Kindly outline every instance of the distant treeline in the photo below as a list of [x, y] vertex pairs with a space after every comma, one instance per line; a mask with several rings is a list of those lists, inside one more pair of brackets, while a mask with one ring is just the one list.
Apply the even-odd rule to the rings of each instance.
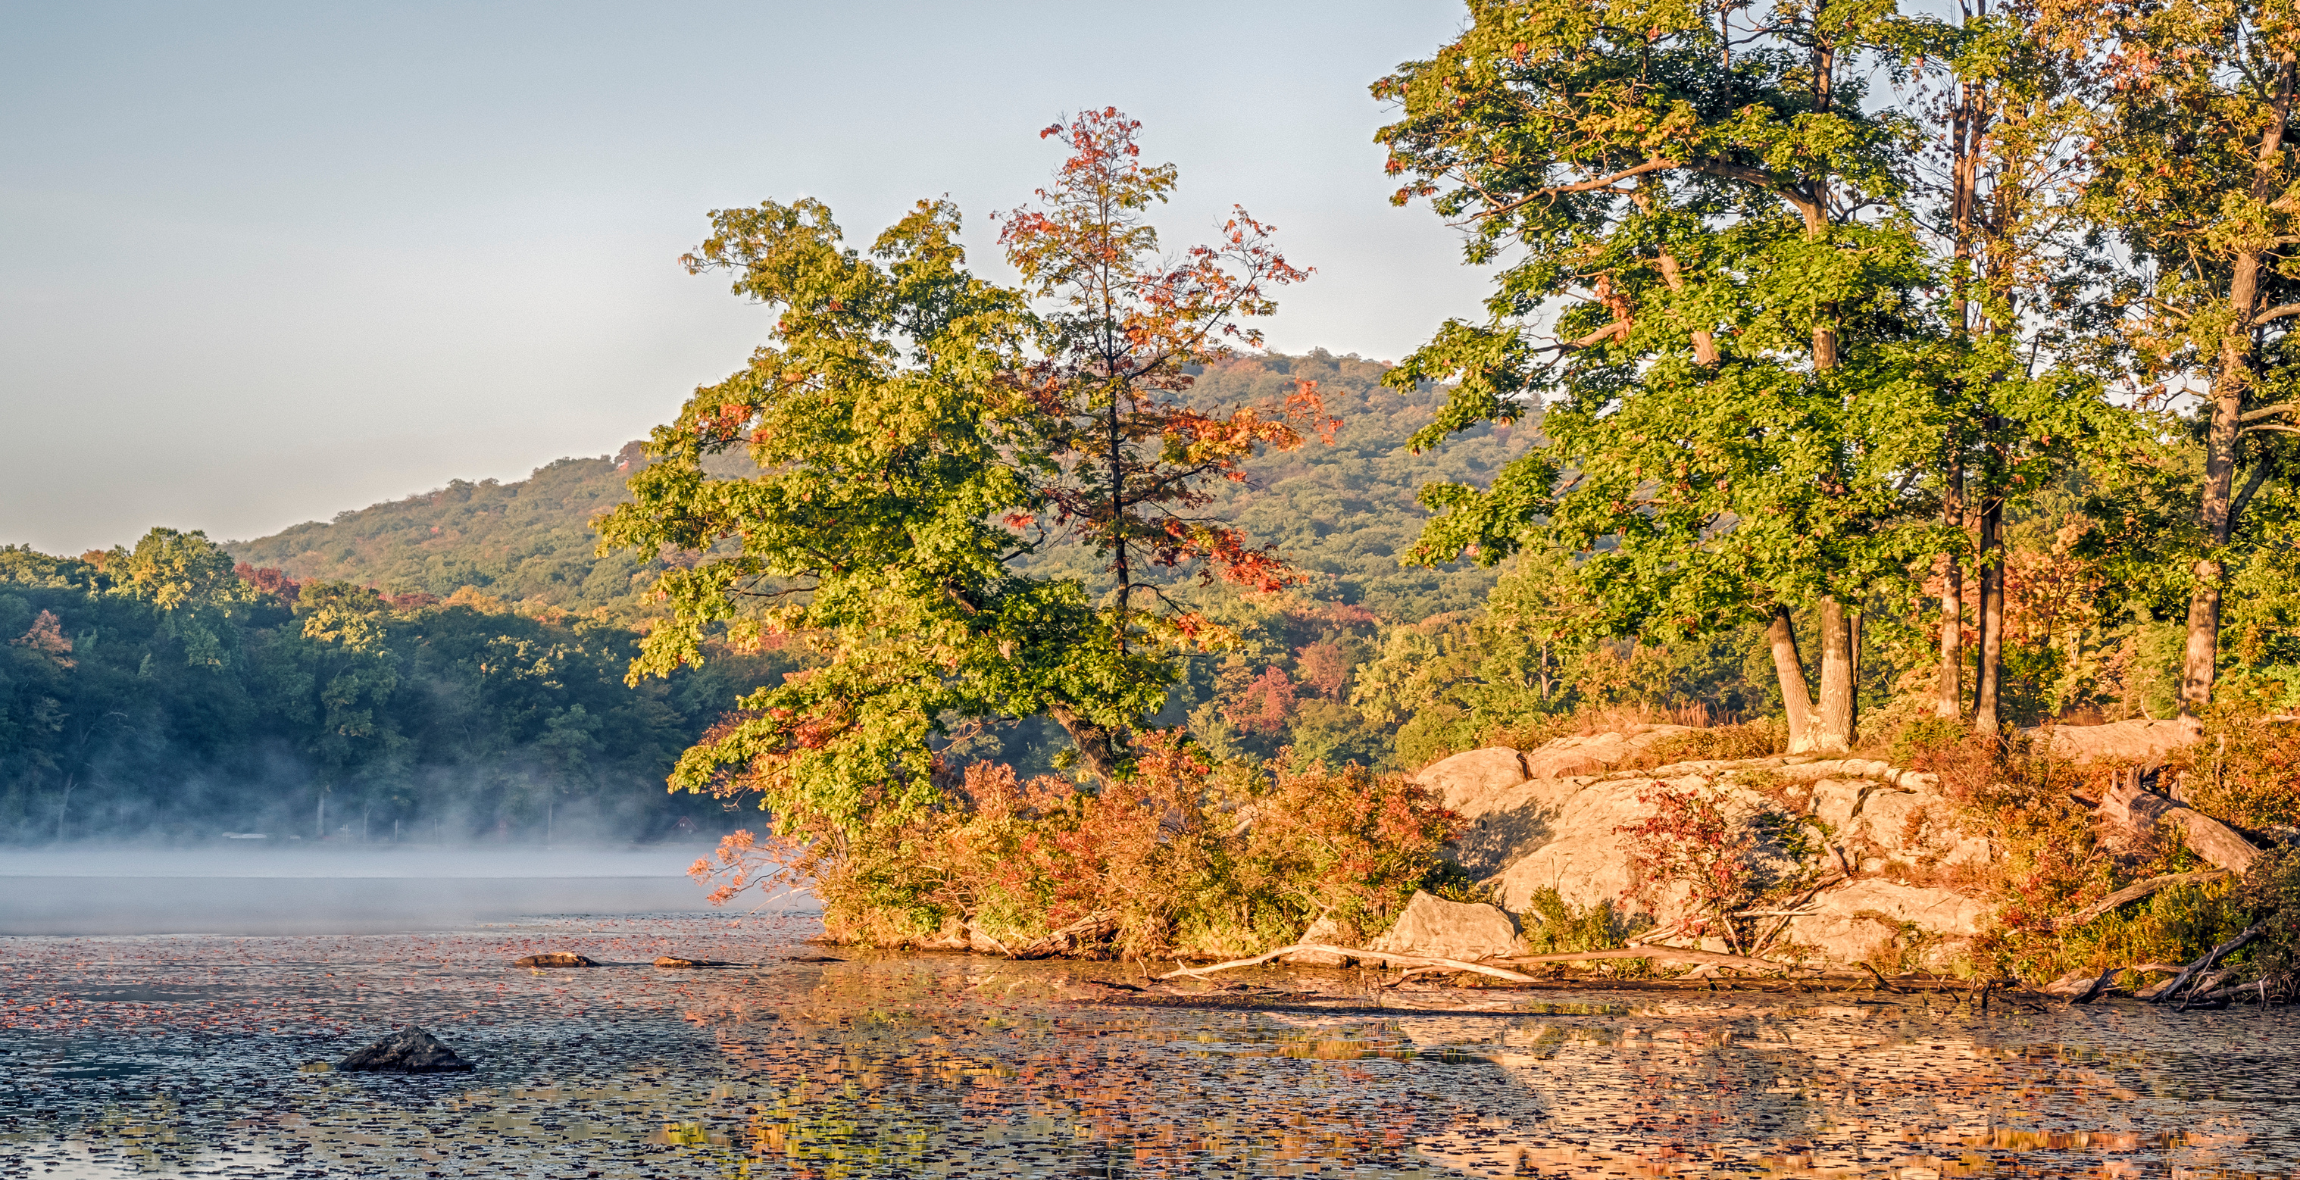
[[345, 581], [305, 581], [239, 562], [199, 533], [155, 528], [135, 545], [66, 559], [18, 547], [0, 549], [0, 840], [18, 842], [97, 837], [211, 838], [229, 832], [377, 840], [648, 838], [721, 825], [716, 802], [663, 790], [671, 762], [749, 688], [789, 666], [774, 655], [715, 658], [704, 668], [628, 687], [623, 681], [638, 635], [609, 621], [548, 610], [517, 613], [484, 593], [386, 595]]

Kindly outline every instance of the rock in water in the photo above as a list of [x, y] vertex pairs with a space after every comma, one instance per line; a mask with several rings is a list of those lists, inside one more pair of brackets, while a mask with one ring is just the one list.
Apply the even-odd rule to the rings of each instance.
[[474, 1067], [420, 1027], [408, 1025], [392, 1036], [355, 1052], [336, 1065], [336, 1070], [417, 1073], [471, 1071]]
[[596, 962], [582, 955], [566, 952], [551, 952], [532, 955], [518, 960], [512, 965], [530, 968], [587, 968], [599, 966]]

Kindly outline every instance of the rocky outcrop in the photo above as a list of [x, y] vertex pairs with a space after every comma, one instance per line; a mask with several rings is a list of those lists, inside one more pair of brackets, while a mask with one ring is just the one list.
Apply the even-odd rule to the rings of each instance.
[[1470, 961], [1514, 955], [1518, 947], [1518, 926], [1506, 911], [1490, 904], [1450, 902], [1417, 890], [1392, 928], [1369, 945], [1370, 951]]
[[[1346, 945], [1341, 925], [1330, 917], [1320, 917], [1307, 927], [1297, 942], [1311, 944], [1332, 945]], [[1348, 967], [1355, 961], [1349, 957], [1332, 951], [1318, 950], [1304, 950], [1288, 953], [1282, 960], [1290, 964], [1332, 967]]]
[[1812, 958], [1835, 965], [1892, 960], [1924, 969], [1943, 970], [1961, 956], [1970, 938], [1980, 933], [1991, 909], [1985, 902], [1937, 887], [1915, 886], [1878, 878], [1859, 878], [1818, 894], [1807, 908], [1818, 911], [1789, 919], [1786, 934], [1789, 941]]
[[[1647, 798], [1656, 787], [1712, 794], [1729, 815], [1808, 818], [1807, 830], [1824, 837], [1821, 862], [1797, 866], [1778, 845], [1755, 844], [1761, 870], [1786, 880], [1800, 871], [1837, 878], [1781, 915], [1776, 947], [1819, 963], [1842, 966], [1875, 959], [1884, 951], [1901, 965], [1947, 965], [1986, 921], [1988, 905], [1951, 889], [1925, 884], [1954, 869], [1985, 864], [1997, 854], [1984, 833], [1962, 831], [1936, 776], [1865, 759], [1762, 758], [1737, 761], [1688, 761], [1643, 770], [1655, 742], [1689, 730], [1673, 726], [1563, 738], [1530, 752], [1488, 747], [1434, 763], [1416, 776], [1465, 821], [1454, 850], [1460, 865], [1492, 886], [1505, 909], [1524, 914], [1541, 891], [1552, 890], [1569, 906], [1643, 913], [1665, 931], [1683, 919], [1673, 893], [1633, 901], [1629, 837], [1621, 831], [1653, 815]], [[1430, 942], [1400, 921], [1394, 947]]]
[[335, 1066], [336, 1070], [410, 1073], [463, 1072], [472, 1070], [474, 1066], [460, 1057], [426, 1031], [412, 1024], [404, 1027], [392, 1036], [351, 1054]]

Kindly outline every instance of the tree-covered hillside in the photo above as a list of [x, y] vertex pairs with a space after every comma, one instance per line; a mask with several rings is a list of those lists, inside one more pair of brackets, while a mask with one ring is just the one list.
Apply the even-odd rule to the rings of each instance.
[[623, 683], [638, 636], [606, 622], [527, 618], [468, 591], [444, 603], [394, 602], [351, 582], [295, 581], [241, 564], [198, 534], [156, 528], [134, 547], [74, 559], [0, 548], [0, 842], [130, 836], [198, 839], [228, 832], [383, 840], [642, 838], [719, 825], [715, 803], [663, 792], [670, 763], [745, 691], [791, 666], [773, 654], [719, 658], [664, 680]]
[[425, 594], [444, 598], [467, 586], [510, 602], [531, 602], [586, 614], [602, 608], [619, 617], [638, 611], [638, 565], [625, 556], [598, 558], [588, 520], [627, 496], [623, 483], [641, 448], [633, 443], [616, 456], [559, 459], [515, 483], [453, 481], [439, 490], [337, 514], [332, 523], [309, 522], [262, 539], [226, 545], [238, 560], [283, 571], [294, 578], [353, 582], [399, 596]]
[[[1224, 486], [1211, 510], [1320, 576], [1310, 592], [1322, 599], [1361, 605], [1386, 618], [1410, 620], [1477, 605], [1491, 584], [1491, 573], [1468, 564], [1441, 570], [1401, 567], [1398, 558], [1418, 536], [1426, 513], [1414, 500], [1418, 487], [1433, 480], [1483, 484], [1494, 469], [1521, 453], [1530, 430], [1487, 427], [1458, 437], [1441, 450], [1415, 456], [1404, 444], [1444, 400], [1441, 392], [1426, 388], [1404, 395], [1380, 385], [1384, 364], [1317, 351], [1306, 356], [1256, 355], [1218, 364], [1202, 373], [1191, 393], [1192, 403], [1208, 407], [1281, 400], [1301, 381], [1314, 382], [1341, 425], [1331, 444], [1313, 439], [1299, 450], [1266, 455], [1249, 464], [1250, 483]], [[393, 595], [447, 597], [466, 585], [507, 602], [629, 619], [646, 613], [640, 595], [652, 571], [623, 554], [598, 557], [590, 518], [629, 497], [623, 482], [644, 457], [636, 442], [612, 456], [560, 459], [513, 483], [453, 481], [445, 488], [299, 525], [269, 537], [226, 544], [236, 559], [303, 579], [349, 581]], [[1092, 579], [1091, 556], [1073, 549], [1046, 560]]]

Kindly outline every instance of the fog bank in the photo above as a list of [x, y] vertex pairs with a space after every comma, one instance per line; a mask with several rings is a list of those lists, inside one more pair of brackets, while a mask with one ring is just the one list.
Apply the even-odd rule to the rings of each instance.
[[[357, 934], [445, 928], [549, 914], [623, 915], [709, 912], [706, 890], [683, 873], [708, 848], [679, 846], [600, 848], [479, 848], [324, 846], [197, 849], [89, 845], [0, 852], [0, 935], [271, 934]], [[812, 907], [808, 899], [766, 900], [753, 895], [726, 906], [729, 912]]]

